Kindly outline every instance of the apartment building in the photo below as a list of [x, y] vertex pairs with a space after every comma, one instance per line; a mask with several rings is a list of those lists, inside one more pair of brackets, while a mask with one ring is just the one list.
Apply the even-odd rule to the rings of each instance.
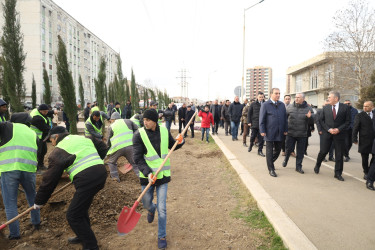
[[[75, 87], [77, 104], [79, 100], [78, 87], [79, 74], [81, 75], [84, 87], [84, 94], [85, 102], [96, 100], [94, 80], [97, 76], [100, 64], [100, 57], [104, 57], [107, 65], [106, 70], [106, 85], [112, 82], [117, 71], [117, 61], [116, 56], [119, 54], [92, 32], [86, 28], [60, 7], [50, 0], [17, 0], [17, 10], [20, 15], [21, 30], [24, 36], [24, 51], [27, 55], [25, 62], [25, 69], [24, 76], [26, 88], [26, 100], [31, 100], [32, 78], [34, 76], [36, 83], [37, 104], [43, 103], [44, 84], [43, 81], [43, 69], [46, 68], [49, 78], [53, 102], [62, 102], [59, 92], [59, 87], [56, 74], [56, 64], [55, 60], [58, 50], [58, 34], [66, 44], [68, 62], [71, 70]], [[2, 27], [4, 23], [3, 15], [0, 15], [0, 26]]]
[[262, 92], [265, 94], [265, 98], [268, 99], [269, 97], [269, 92], [272, 88], [272, 69], [269, 67], [257, 66], [253, 68], [247, 68], [246, 71], [246, 79], [245, 94], [246, 98], [251, 99], [257, 98], [258, 92]]

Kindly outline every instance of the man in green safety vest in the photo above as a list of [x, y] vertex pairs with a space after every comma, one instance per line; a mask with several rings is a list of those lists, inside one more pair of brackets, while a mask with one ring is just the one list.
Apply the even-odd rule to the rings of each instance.
[[141, 127], [143, 127], [143, 116], [140, 114], [136, 114], [134, 115], [129, 119], [133, 122], [140, 128]]
[[35, 200], [34, 209], [39, 209], [47, 202], [58, 183], [63, 172], [66, 171], [76, 190], [67, 212], [67, 219], [69, 224], [76, 236], [68, 239], [69, 244], [82, 244], [84, 249], [98, 249], [97, 241], [90, 225], [90, 219], [88, 215], [88, 211], [95, 195], [104, 187], [107, 175], [106, 169], [103, 163], [103, 160], [107, 152], [107, 147], [101, 140], [86, 138], [82, 136], [74, 135], [70, 135], [64, 127], [58, 126], [51, 129], [45, 140], [50, 139], [52, 144], [55, 148], [50, 154], [48, 158], [49, 162], [49, 168], [43, 175], [43, 180], [36, 195]]
[[103, 133], [102, 128], [104, 124], [104, 121], [100, 111], [94, 111], [90, 116], [88, 120], [86, 121], [85, 126], [85, 136], [90, 136], [90, 135], [99, 139], [103, 139]]
[[2, 122], [6, 122], [6, 118], [5, 115], [7, 111], [7, 104], [4, 100], [0, 98], [0, 123]]
[[[36, 181], [37, 157], [39, 146], [39, 140], [36, 134], [30, 128], [31, 117], [27, 112], [17, 113], [12, 115], [10, 122], [6, 122], [0, 123], [0, 163], [1, 185], [1, 189], [7, 220], [10, 220], [18, 215], [18, 211], [17, 201], [19, 184], [21, 185], [25, 193], [27, 202], [31, 206], [33, 205], [36, 193]], [[20, 232], [19, 221], [17, 220], [9, 225], [10, 234], [7, 238], [11, 240], [20, 239]], [[39, 230], [40, 224], [40, 215], [39, 211], [32, 210], [31, 213], [31, 219], [34, 229]]]
[[[156, 181], [154, 175], [167, 155], [168, 153], [168, 149], [171, 149], [175, 143], [175, 140], [165, 126], [158, 126], [158, 114], [155, 109], [147, 109], [143, 115], [144, 127], [135, 132], [133, 138], [133, 155], [135, 163], [139, 169], [140, 182], [143, 190], [151, 181], [153, 184], [142, 198], [143, 205], [148, 211], [147, 219], [149, 223], [153, 222], [155, 213], [157, 208], [158, 214], [158, 248], [167, 248], [166, 233], [166, 203], [168, 184], [171, 179], [171, 170], [170, 160], [168, 159], [159, 173], [156, 177]], [[180, 133], [176, 138], [179, 143], [175, 149], [181, 148], [185, 141]], [[157, 204], [153, 203], [154, 190], [156, 190], [157, 196]]]
[[115, 107], [112, 109], [111, 114], [115, 113], [113, 112], [117, 112], [121, 115], [120, 116], [122, 115], [120, 104], [121, 103], [117, 102], [115, 103]]
[[154, 101], [151, 101], [150, 104], [150, 109], [155, 109], [157, 111], [158, 115], [158, 121], [159, 127], [162, 123], [162, 118], [164, 113], [163, 111], [158, 109], [158, 102]]
[[111, 125], [108, 129], [108, 133], [107, 145], [109, 149], [108, 154], [108, 161], [107, 163], [109, 167], [110, 171], [110, 177], [119, 182], [120, 180], [117, 168], [117, 162], [120, 156], [124, 156], [132, 166], [135, 173], [138, 175], [138, 169], [135, 165], [133, 159], [133, 142], [132, 144], [133, 133], [138, 130], [138, 126], [129, 119], [121, 119], [119, 112], [114, 112], [111, 116]]
[[50, 113], [54, 113], [57, 114], [57, 110], [53, 111], [52, 109], [50, 112], [48, 105], [44, 104], [42, 104], [37, 108], [33, 109], [31, 113], [30, 114], [32, 118], [31, 125], [31, 129], [36, 133], [38, 137], [41, 141], [41, 153], [38, 157], [38, 164], [37, 169], [40, 170], [45, 170], [48, 168], [44, 166], [44, 159], [45, 155], [47, 152], [47, 147], [46, 142], [42, 141], [47, 135], [51, 128], [48, 118], [47, 118]]

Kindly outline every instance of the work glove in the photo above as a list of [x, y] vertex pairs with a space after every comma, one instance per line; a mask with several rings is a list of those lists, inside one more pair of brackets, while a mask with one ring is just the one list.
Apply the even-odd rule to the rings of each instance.
[[179, 145], [180, 144], [182, 143], [184, 139], [182, 135], [180, 134], [178, 134], [176, 138], [175, 138]]
[[155, 184], [157, 177], [156, 179], [156, 175], [155, 177], [151, 172], [148, 176], [148, 180], [150, 184], [150, 182], [153, 184]]
[[44, 205], [39, 205], [35, 204], [34, 205], [33, 204], [34, 210], [38, 210]]

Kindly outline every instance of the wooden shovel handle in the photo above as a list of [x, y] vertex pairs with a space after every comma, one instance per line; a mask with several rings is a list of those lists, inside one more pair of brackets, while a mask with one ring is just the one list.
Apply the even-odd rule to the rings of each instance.
[[[155, 178], [161, 170], [164, 165], [169, 158], [172, 153], [175, 149], [178, 144], [178, 141], [175, 142], [175, 143], [164, 160], [163, 161], [157, 170], [155, 174]], [[184, 135], [187, 130], [189, 127], [189, 126], [197, 114], [198, 111], [197, 110], [189, 121], [188, 124], [185, 125], [185, 127], [181, 133], [181, 135]], [[140, 202], [142, 198], [145, 194], [152, 184], [150, 181], [148, 184], [141, 194], [137, 200], [137, 202]]]
[[[6, 222], [0, 226], [0, 230], [4, 228], [8, 225], [12, 223], [21, 217], [27, 214], [33, 210], [34, 210], [34, 207], [32, 206], [20, 214], [10, 220]], [[70, 185], [71, 185], [72, 182], [70, 182], [68, 183], [56, 191], [51, 195], [51, 197], [55, 196], [57, 194]]]

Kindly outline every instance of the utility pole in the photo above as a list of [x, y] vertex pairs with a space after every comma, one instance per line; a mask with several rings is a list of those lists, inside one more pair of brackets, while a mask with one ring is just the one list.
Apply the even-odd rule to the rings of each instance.
[[188, 86], [189, 84], [186, 79], [190, 79], [192, 77], [187, 76], [187, 70], [184, 68], [178, 72], [179, 74], [179, 76], [175, 78], [180, 79], [180, 83], [179, 84], [181, 87], [181, 97], [184, 98], [188, 99]]

